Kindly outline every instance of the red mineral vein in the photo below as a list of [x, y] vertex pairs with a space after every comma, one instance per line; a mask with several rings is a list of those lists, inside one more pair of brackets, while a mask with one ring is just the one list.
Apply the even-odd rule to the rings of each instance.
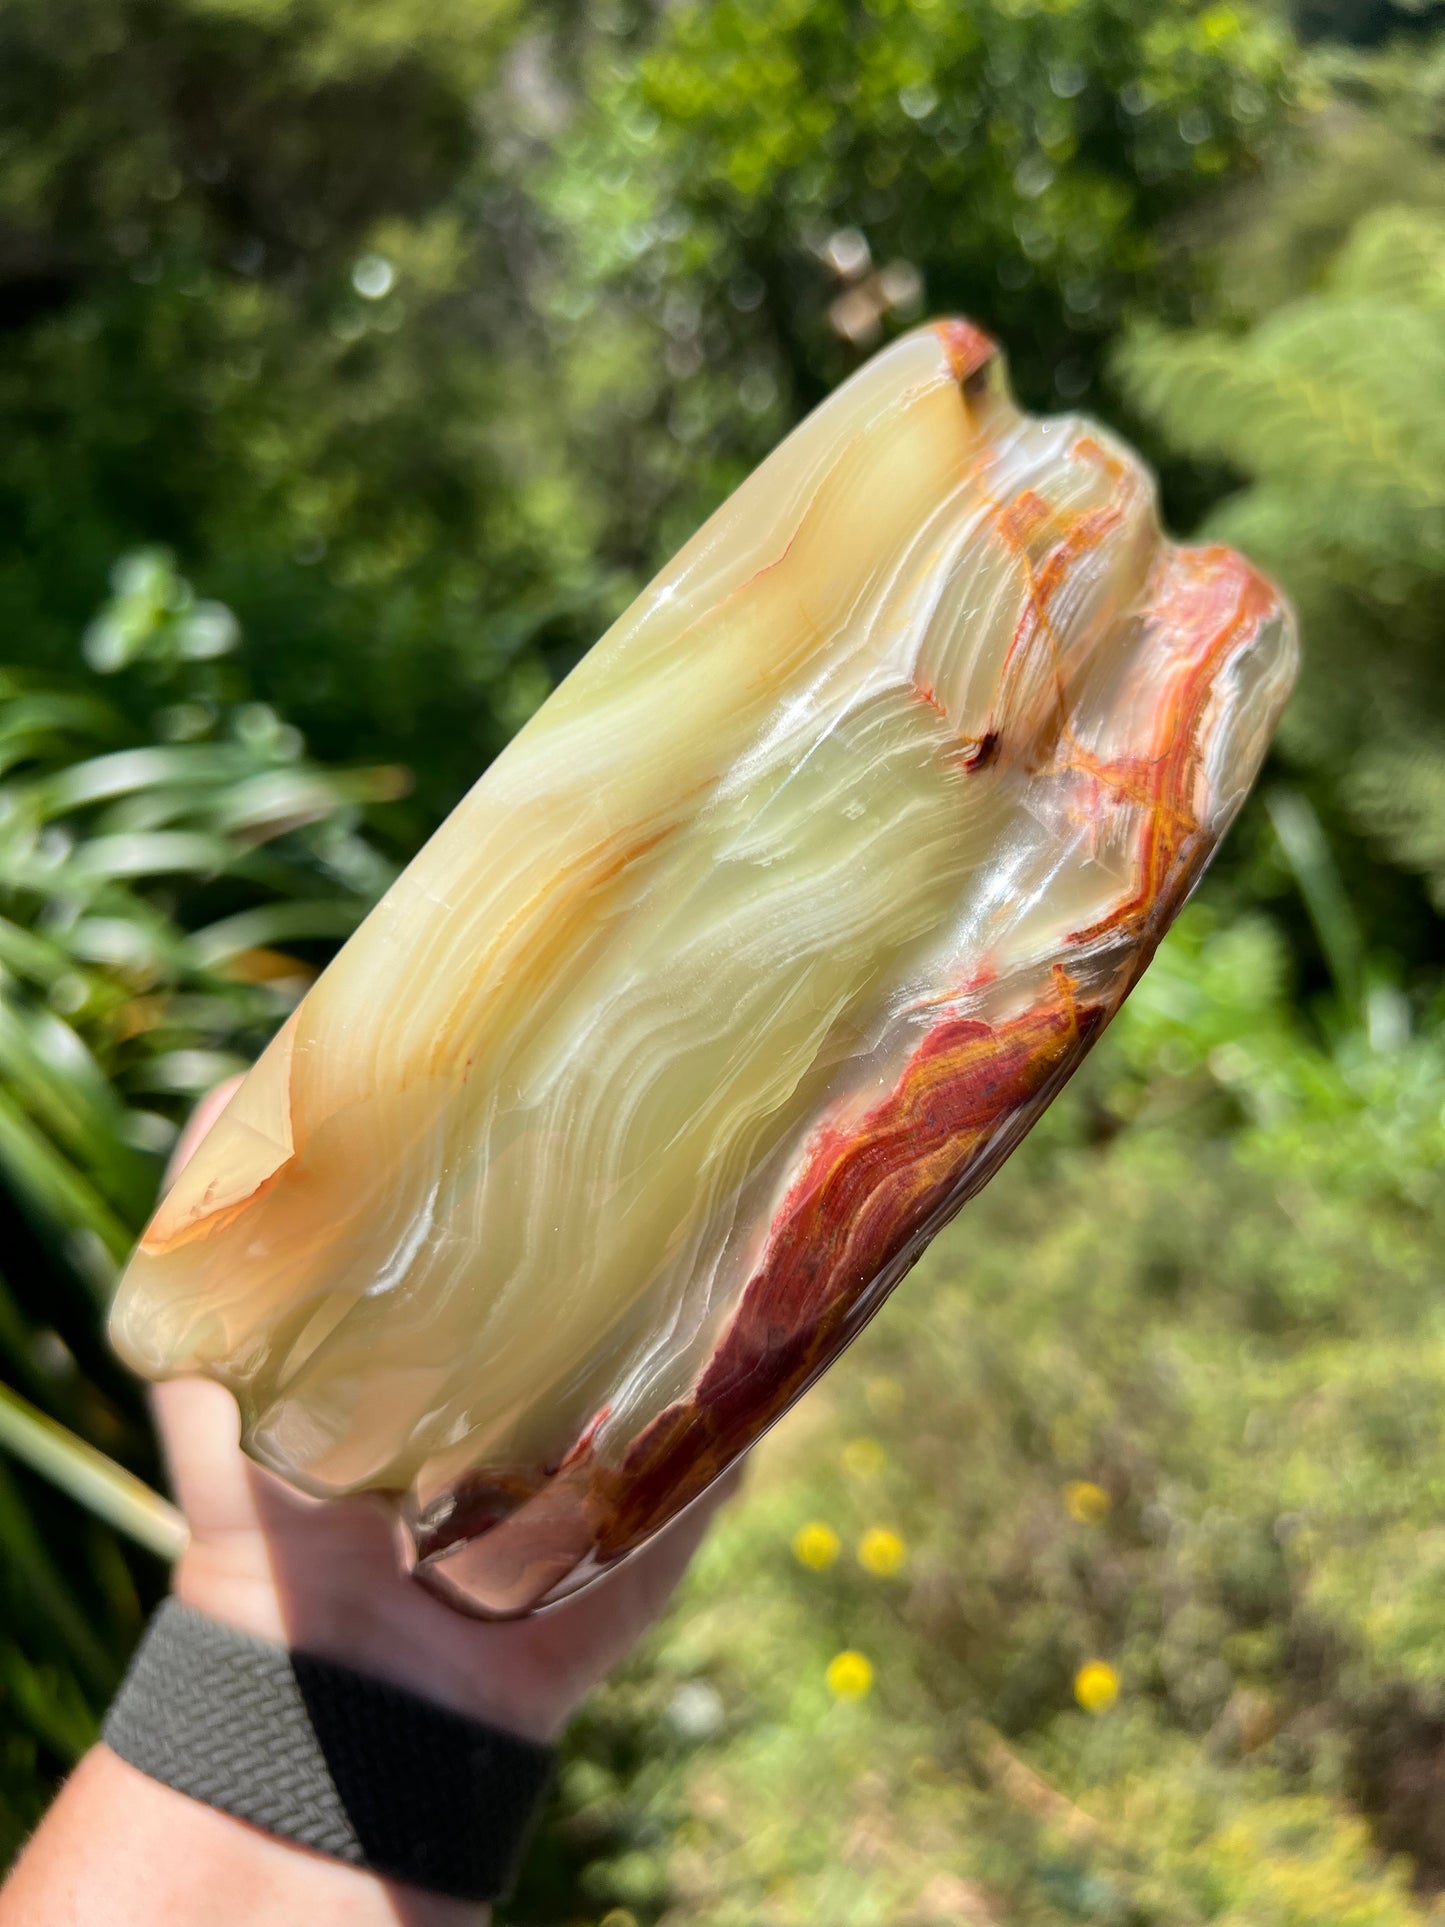
[[[1143, 812], [1136, 888], [1104, 920], [1072, 938], [1126, 937], [1115, 980], [1079, 1006], [1071, 979], [1056, 965], [1052, 994], [1008, 1023], [949, 1015], [934, 1026], [910, 1058], [893, 1092], [851, 1128], [823, 1128], [773, 1221], [764, 1257], [694, 1391], [662, 1412], [630, 1445], [620, 1468], [594, 1464], [588, 1496], [599, 1558], [611, 1558], [640, 1542], [700, 1491], [806, 1386], [847, 1341], [850, 1315], [879, 1279], [908, 1265], [941, 1211], [954, 1211], [985, 1182], [1073, 1070], [1141, 970], [1212, 847], [1211, 827], [1192, 811], [1204, 711], [1226, 655], [1251, 641], [1277, 602], [1267, 583], [1229, 551], [1178, 551], [1158, 579], [1148, 621], [1177, 668], [1162, 691], [1155, 754], [1114, 762], [1088, 756], [1064, 729], [1059, 762], [1124, 792]], [[1084, 514], [1073, 520], [1036, 586], [1035, 615], [1047, 627], [1047, 606], [1069, 564], [1098, 540], [1107, 517]]]
[[594, 1466], [589, 1497], [600, 1557], [609, 1558], [637, 1543], [705, 1486], [778, 1414], [843, 1345], [850, 1314], [881, 1275], [916, 1255], [911, 1248], [940, 1209], [955, 1209], [981, 1185], [1086, 1051], [1109, 1013], [1104, 1000], [1076, 1006], [1069, 980], [1058, 971], [1050, 996], [1012, 1021], [995, 1026], [974, 1018], [951, 1017], [937, 1024], [914, 1051], [893, 1091], [851, 1128], [824, 1127], [774, 1219], [763, 1261], [745, 1289], [731, 1323], [692, 1393], [663, 1412], [632, 1442], [621, 1467]]

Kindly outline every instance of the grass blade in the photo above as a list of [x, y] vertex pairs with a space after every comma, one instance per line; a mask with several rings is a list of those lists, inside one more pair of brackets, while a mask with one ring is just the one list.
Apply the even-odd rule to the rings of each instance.
[[104, 1454], [37, 1409], [6, 1386], [0, 1384], [0, 1445], [98, 1516], [164, 1560], [176, 1560], [186, 1543], [187, 1529], [183, 1516], [174, 1506]]

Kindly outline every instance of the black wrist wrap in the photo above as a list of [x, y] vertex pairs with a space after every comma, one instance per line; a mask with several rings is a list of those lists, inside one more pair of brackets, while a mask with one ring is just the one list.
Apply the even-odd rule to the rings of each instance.
[[114, 1752], [151, 1777], [239, 1819], [365, 1870], [474, 1903], [501, 1898], [509, 1893], [552, 1770], [551, 1749], [471, 1720], [400, 1687], [232, 1629], [170, 1599], [157, 1610], [103, 1727], [103, 1740]]

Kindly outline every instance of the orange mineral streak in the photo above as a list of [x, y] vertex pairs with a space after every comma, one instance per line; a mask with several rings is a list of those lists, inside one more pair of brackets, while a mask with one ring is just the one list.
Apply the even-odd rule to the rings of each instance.
[[[1069, 944], [1083, 944], [1108, 933], [1133, 938], [1147, 925], [1161, 937], [1177, 911], [1179, 883], [1192, 880], [1203, 860], [1202, 856], [1181, 875], [1181, 864], [1202, 833], [1195, 806], [1204, 741], [1201, 724], [1226, 659], [1255, 640], [1263, 622], [1278, 612], [1279, 599], [1269, 582], [1233, 550], [1213, 548], [1174, 551], [1165, 561], [1144, 624], [1156, 649], [1170, 657], [1176, 668], [1154, 710], [1155, 735], [1147, 753], [1104, 759], [1071, 742], [1063, 763], [1143, 809], [1133, 893], [1102, 921], [1070, 933]], [[1141, 972], [1154, 948], [1152, 943], [1138, 965]]]
[[298, 1149], [290, 1086], [300, 1012], [293, 1013], [226, 1108], [224, 1137], [214, 1134], [225, 1155], [188, 1163], [160, 1204], [141, 1241], [140, 1251], [159, 1256], [211, 1237], [237, 1221], [274, 1186]]
[[969, 322], [961, 319], [949, 319], [934, 325], [956, 379], [963, 385], [998, 356], [998, 347], [992, 338]]
[[[617, 836], [565, 863], [546, 889], [537, 891], [482, 947], [476, 965], [438, 1022], [428, 1052], [403, 1074], [404, 1083], [447, 1074], [459, 1061], [469, 1073], [481, 1052], [474, 1015], [483, 979], [489, 974], [500, 976], [487, 1010], [488, 1030], [499, 1030], [534, 998], [536, 986], [575, 952], [580, 930], [610, 887], [617, 885], [665, 841], [676, 827], [676, 818], [639, 836]], [[523, 933], [530, 939], [525, 952], [525, 967], [498, 974], [496, 961], [510, 949], [520, 950]]]

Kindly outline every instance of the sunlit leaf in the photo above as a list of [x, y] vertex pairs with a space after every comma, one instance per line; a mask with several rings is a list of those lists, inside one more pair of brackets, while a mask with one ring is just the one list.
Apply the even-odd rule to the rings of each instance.
[[178, 1557], [186, 1542], [187, 1528], [180, 1511], [126, 1470], [4, 1386], [0, 1384], [0, 1445], [104, 1520], [168, 1562]]

